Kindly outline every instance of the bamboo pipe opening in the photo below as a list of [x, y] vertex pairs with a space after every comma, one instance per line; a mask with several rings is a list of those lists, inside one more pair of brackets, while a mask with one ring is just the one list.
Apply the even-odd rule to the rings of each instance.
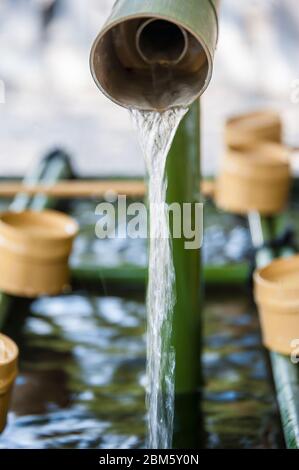
[[197, 36], [173, 21], [163, 20], [152, 17], [126, 20], [106, 28], [100, 33], [93, 46], [91, 54], [91, 69], [93, 77], [97, 85], [108, 98], [120, 105], [127, 108], [162, 111], [171, 107], [188, 106], [201, 95], [208, 85], [212, 72], [212, 57], [204, 42]]
[[178, 64], [183, 59], [187, 52], [188, 48], [188, 36], [185, 30], [179, 26], [166, 20], [154, 19], [149, 19], [142, 24], [137, 31], [136, 38], [136, 46], [139, 53], [143, 60], [148, 64], [171, 65]]
[[218, 18], [219, 0], [117, 0], [105, 25], [98, 35], [92, 47], [90, 59], [91, 72], [97, 86], [108, 98], [123, 107], [162, 112], [167, 109], [181, 106], [186, 107], [191, 105], [207, 88], [212, 77], [213, 61], [219, 33]]

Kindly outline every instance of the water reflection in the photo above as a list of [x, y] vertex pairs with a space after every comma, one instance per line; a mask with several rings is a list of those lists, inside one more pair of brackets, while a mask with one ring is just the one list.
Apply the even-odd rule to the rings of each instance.
[[[145, 446], [146, 421], [144, 399], [145, 369], [145, 314], [144, 295], [126, 294], [125, 298], [116, 295], [115, 289], [105, 285], [105, 296], [93, 295], [82, 292], [58, 297], [37, 300], [30, 306], [21, 299], [15, 303], [6, 331], [20, 345], [21, 355], [20, 370], [7, 429], [0, 437], [0, 448], [139, 448]], [[206, 344], [203, 358], [205, 385], [202, 396], [180, 397], [176, 400], [176, 420], [174, 442], [176, 447], [206, 448], [275, 448], [283, 446], [279, 419], [266, 357], [261, 346], [258, 321], [247, 299], [247, 292], [241, 293], [232, 287], [225, 292], [208, 291], [204, 315]], [[82, 260], [86, 257], [94, 263], [103, 262], [102, 254], [117, 264], [128, 263], [146, 265], [146, 248], [143, 241], [136, 245], [136, 240], [104, 241], [94, 240], [94, 202], [74, 203], [73, 213], [80, 222], [81, 234], [77, 241], [74, 257]], [[244, 222], [224, 214], [220, 215], [209, 205], [206, 209], [206, 230], [212, 230], [221, 221], [226, 246], [235, 237], [244, 237], [242, 255], [243, 259], [248, 245]], [[206, 236], [207, 244], [203, 255], [209, 263], [215, 263], [214, 254], [221, 263], [234, 260], [231, 252], [229, 257], [219, 248]], [[134, 245], [137, 250], [129, 251]]]
[[[139, 448], [145, 446], [144, 372], [145, 368], [145, 309], [143, 300], [133, 296], [128, 299], [79, 295], [71, 295], [55, 298], [38, 300], [32, 304], [30, 316], [26, 316], [22, 327], [16, 315], [8, 333], [17, 338], [21, 348], [21, 373], [18, 379], [7, 429], [0, 439], [0, 448]], [[177, 417], [174, 442], [176, 447], [239, 448], [276, 448], [282, 446], [279, 421], [273, 392], [264, 354], [261, 348], [257, 318], [250, 312], [250, 307], [243, 297], [234, 292], [234, 301], [225, 295], [212, 293], [207, 299], [205, 328], [207, 337], [204, 356], [205, 386], [203, 396], [177, 398], [176, 409]]]
[[[73, 215], [80, 223], [80, 233], [75, 242], [75, 248], [72, 260], [74, 266], [83, 265], [88, 266], [96, 266], [104, 268], [118, 268], [122, 266], [146, 267], [148, 262], [147, 257], [147, 241], [143, 239], [118, 238], [101, 240], [94, 237], [95, 226], [99, 218], [95, 214], [95, 210], [96, 204], [89, 201], [81, 201], [75, 203], [72, 211]], [[251, 246], [251, 239], [245, 219], [224, 213], [219, 213], [210, 202], [205, 202], [205, 220], [204, 243], [202, 249], [202, 256], [205, 264], [214, 265], [223, 265], [237, 263], [249, 258]]]
[[230, 300], [227, 294], [221, 304], [216, 300], [210, 301], [207, 307], [206, 316], [206, 345], [204, 357], [206, 383], [203, 404], [205, 419], [206, 447], [211, 448], [276, 448], [283, 447], [283, 442], [274, 392], [272, 386], [270, 373], [267, 363], [266, 356], [261, 346], [261, 341], [257, 316], [253, 312], [253, 308], [243, 297], [234, 292], [234, 300]]
[[118, 298], [101, 298], [73, 295], [39, 300], [32, 304], [31, 315], [26, 319], [21, 338], [21, 374], [18, 380], [8, 427], [0, 440], [0, 448], [113, 448], [140, 447], [144, 445], [145, 424], [144, 391], [142, 384], [145, 367], [144, 323], [145, 309], [142, 302], [125, 300]]

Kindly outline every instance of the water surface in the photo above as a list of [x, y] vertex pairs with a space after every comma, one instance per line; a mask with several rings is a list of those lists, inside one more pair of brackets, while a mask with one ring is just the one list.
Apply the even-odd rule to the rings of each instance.
[[[117, 296], [100, 297], [82, 294], [73, 295], [36, 301], [32, 305], [30, 315], [24, 310], [14, 312], [14, 318], [8, 327], [9, 334], [18, 341], [21, 349], [20, 373], [15, 390], [8, 428], [0, 438], [0, 448], [144, 448], [146, 444], [146, 413], [144, 397], [146, 354], [145, 331], [146, 313], [143, 299], [133, 296], [125, 299]], [[244, 296], [232, 291], [234, 295], [233, 301], [223, 294], [216, 296], [214, 292], [208, 296], [205, 312], [207, 337], [204, 357], [205, 387], [202, 401], [190, 402], [189, 398], [181, 403], [184, 416], [189, 416], [184, 425], [185, 437], [191, 447], [222, 448], [276, 448], [282, 445], [279, 420], [265, 355], [261, 347], [257, 318]], [[199, 409], [198, 416], [193, 412]]]
[[[118, 291], [103, 280], [98, 287], [101, 294], [93, 294], [84, 290], [56, 298], [37, 300], [30, 307], [21, 301], [16, 303], [5, 332], [18, 342], [21, 352], [20, 373], [15, 390], [8, 426], [0, 438], [0, 448], [109, 448], [145, 448], [147, 431], [145, 397], [146, 343], [145, 337], [146, 323], [145, 292], [124, 294], [124, 288]], [[248, 291], [241, 292], [232, 286], [224, 291], [218, 289], [208, 290], [204, 314], [206, 343], [203, 357], [205, 386], [202, 397], [187, 397], [176, 401], [179, 423], [175, 428], [175, 446], [201, 448], [275, 448], [283, 446], [280, 423], [266, 355], [262, 348], [257, 317], [249, 300]], [[95, 203], [86, 201], [74, 206], [73, 213], [80, 222], [81, 231], [75, 246], [74, 259], [81, 261], [117, 267], [123, 263], [138, 266], [147, 264], [146, 245], [143, 240], [98, 240], [94, 238], [95, 217], [94, 212]], [[243, 221], [217, 212], [208, 205], [206, 209], [206, 241], [204, 256], [208, 263], [222, 263], [242, 260], [248, 244], [248, 234]]]

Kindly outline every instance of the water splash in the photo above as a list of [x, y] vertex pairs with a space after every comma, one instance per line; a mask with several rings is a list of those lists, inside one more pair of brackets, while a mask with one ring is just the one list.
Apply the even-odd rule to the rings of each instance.
[[149, 111], [131, 110], [132, 119], [138, 132], [140, 143], [143, 151], [149, 178], [150, 231], [149, 278], [147, 300], [148, 321], [147, 354], [147, 394], [149, 441], [149, 447], [155, 449], [166, 449], [172, 446], [174, 408], [174, 383], [175, 355], [171, 344], [172, 322], [172, 316], [175, 299], [175, 274], [172, 256], [171, 241], [169, 234], [168, 213], [166, 202], [167, 181], [165, 175], [165, 169], [168, 153], [181, 120], [187, 112], [187, 108], [173, 108], [162, 113]]

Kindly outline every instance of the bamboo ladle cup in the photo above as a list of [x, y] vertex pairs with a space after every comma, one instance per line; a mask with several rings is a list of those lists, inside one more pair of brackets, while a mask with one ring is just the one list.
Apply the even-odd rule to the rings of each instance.
[[2, 433], [5, 427], [12, 393], [13, 387], [17, 374], [18, 348], [14, 342], [6, 336], [0, 334], [0, 433]]

